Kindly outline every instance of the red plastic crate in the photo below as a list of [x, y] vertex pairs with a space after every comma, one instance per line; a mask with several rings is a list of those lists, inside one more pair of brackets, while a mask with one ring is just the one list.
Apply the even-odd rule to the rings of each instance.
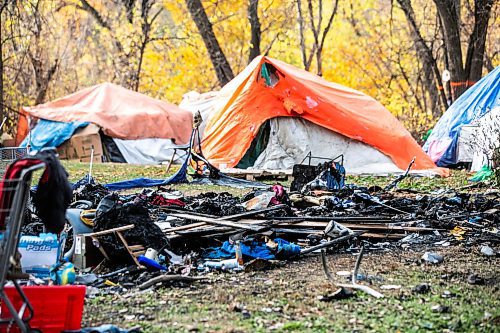
[[[33, 308], [34, 316], [29, 322], [31, 328], [40, 330], [44, 333], [59, 333], [65, 330], [77, 330], [81, 329], [81, 323], [86, 286], [27, 286], [22, 288]], [[6, 287], [5, 291], [11, 301], [16, 309], [20, 308], [22, 304], [22, 299], [16, 291], [14, 287]], [[1, 304], [0, 318], [12, 318], [5, 304]], [[8, 328], [4, 325], [0, 325], [0, 333], [6, 333]], [[19, 332], [15, 323], [8, 333]], [[26, 318], [29, 313], [25, 313]]]

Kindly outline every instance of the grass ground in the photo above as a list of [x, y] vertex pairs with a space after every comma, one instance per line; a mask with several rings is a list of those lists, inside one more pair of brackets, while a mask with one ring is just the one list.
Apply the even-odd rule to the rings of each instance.
[[[186, 332], [190, 331], [223, 332], [265, 332], [270, 331], [347, 332], [500, 332], [500, 271], [498, 258], [485, 258], [479, 252], [479, 245], [468, 246], [463, 245], [436, 249], [445, 256], [445, 262], [437, 266], [421, 264], [419, 260], [425, 250], [393, 250], [367, 254], [363, 260], [361, 272], [378, 277], [372, 286], [379, 291], [382, 284], [401, 285], [401, 290], [381, 290], [386, 297], [378, 300], [359, 292], [353, 298], [322, 303], [317, 297], [332, 293], [336, 288], [325, 279], [318, 257], [314, 256], [287, 263], [282, 267], [260, 272], [214, 274], [209, 276], [209, 280], [188, 285], [177, 285], [146, 292], [133, 291], [119, 295], [103, 296], [86, 300], [83, 324], [93, 326], [105, 323], [112, 323], [122, 327], [141, 326], [145, 332]], [[102, 183], [138, 177], [163, 178], [167, 176], [163, 166], [135, 166], [115, 164], [96, 164], [93, 169], [93, 176]], [[456, 171], [448, 178], [407, 178], [398, 187], [424, 190], [431, 190], [460, 187], [467, 184], [468, 173]], [[331, 253], [328, 257], [331, 271], [350, 270], [354, 266], [355, 257], [346, 254], [338, 255]], [[173, 187], [187, 194], [194, 194], [204, 191], [228, 191], [234, 194], [242, 194], [245, 190], [208, 186], [177, 185]], [[391, 180], [384, 177], [348, 177], [348, 182], [365, 186], [386, 184]], [[88, 166], [82, 163], [64, 162], [73, 182], [87, 174]], [[421, 283], [431, 284], [431, 292], [424, 294], [414, 294], [411, 289]], [[472, 285], [467, 282], [468, 274], [476, 274], [484, 279], [484, 285]]]
[[[177, 170], [177, 166], [173, 166], [170, 171], [166, 174], [166, 166], [156, 165], [147, 165], [149, 166], [108, 163], [93, 164], [92, 176], [100, 183], [105, 183], [140, 177], [156, 178], [160, 179], [165, 178], [171, 175]], [[398, 186], [400, 188], [407, 188], [424, 191], [440, 189], [457, 188], [468, 184], [467, 180], [472, 175], [464, 171], [454, 170], [449, 178], [409, 177], [403, 180]], [[394, 178], [390, 177], [366, 176], [347, 176], [347, 183], [352, 183], [361, 186], [370, 186], [374, 185], [385, 186]], [[70, 176], [70, 181], [75, 181], [85, 176], [89, 172], [89, 167], [88, 163], [84, 163], [69, 161], [63, 161], [63, 164], [67, 170]], [[186, 185], [177, 185], [173, 187], [190, 192], [206, 190], [206, 186]], [[212, 189], [216, 191], [226, 190], [236, 194], [242, 192], [233, 188], [216, 186]]]
[[[498, 332], [500, 328], [500, 300], [498, 259], [489, 259], [477, 254], [477, 249], [458, 247], [438, 251], [445, 256], [445, 262], [438, 266], [420, 264], [419, 259], [423, 251], [409, 252], [395, 251], [368, 254], [363, 260], [361, 272], [376, 276], [380, 281], [374, 282], [373, 288], [380, 290], [381, 284], [401, 285], [400, 290], [381, 290], [385, 297], [379, 300], [360, 292], [353, 298], [328, 302], [319, 301], [318, 297], [332, 293], [336, 288], [325, 279], [318, 257], [311, 257], [288, 263], [283, 267], [262, 272], [213, 274], [207, 282], [182, 287], [174, 286], [141, 293], [133, 292], [120, 295], [100, 297], [86, 301], [84, 317], [84, 324], [112, 323], [125, 327], [141, 326], [145, 332], [186, 332], [193, 331], [216, 332], [317, 332]], [[329, 265], [332, 272], [352, 269], [356, 257], [348, 255], [329, 255]], [[466, 278], [471, 272], [485, 279], [485, 285], [469, 285]], [[426, 294], [414, 294], [411, 288], [422, 283], [431, 284], [430, 292]], [[440, 310], [432, 310], [436, 306], [441, 306]]]

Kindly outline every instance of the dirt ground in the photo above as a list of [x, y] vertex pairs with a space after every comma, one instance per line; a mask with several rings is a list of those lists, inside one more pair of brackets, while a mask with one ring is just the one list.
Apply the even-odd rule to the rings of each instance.
[[[371, 282], [363, 281], [386, 296], [380, 300], [358, 291], [353, 298], [323, 302], [320, 297], [334, 292], [337, 288], [325, 278], [320, 261], [320, 256], [316, 254], [266, 271], [243, 273], [210, 273], [206, 282], [159, 287], [155, 290], [133, 291], [115, 295], [100, 296], [86, 301], [84, 316], [84, 325], [110, 323], [129, 328], [139, 325], [146, 332], [258, 332], [277, 331], [344, 332], [500, 332], [500, 271], [498, 258], [490, 258], [480, 254], [478, 245], [468, 247], [459, 245], [450, 248], [436, 247], [435, 251], [445, 256], [444, 262], [438, 265], [422, 264], [420, 258], [425, 250], [412, 251], [394, 250], [368, 253], [363, 259], [360, 272], [366, 276], [371, 276]], [[335, 274], [339, 271], [352, 270], [356, 257], [351, 254], [329, 254], [327, 258], [330, 269], [338, 282], [345, 282], [347, 278]], [[412, 291], [415, 286], [423, 283], [431, 285], [429, 293], [419, 294]], [[383, 290], [383, 285], [400, 285], [401, 289]], [[481, 284], [471, 284], [470, 274], [475, 274]]]

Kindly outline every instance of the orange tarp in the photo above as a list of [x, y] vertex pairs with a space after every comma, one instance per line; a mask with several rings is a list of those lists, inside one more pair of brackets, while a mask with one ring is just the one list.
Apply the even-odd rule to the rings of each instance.
[[[105, 134], [114, 138], [127, 139], [159, 138], [174, 139], [177, 144], [184, 144], [189, 141], [192, 128], [192, 114], [174, 105], [110, 83], [104, 83], [78, 91], [72, 94], [50, 102], [32, 107], [23, 107], [20, 112], [33, 117], [62, 122], [83, 121], [90, 122], [100, 126]], [[18, 126], [17, 140], [24, 138], [28, 131], [26, 118], [21, 117]]]
[[[300, 117], [350, 138], [366, 143], [390, 157], [398, 168], [405, 170], [414, 156], [416, 160], [413, 170], [432, 170], [442, 175], [447, 175], [448, 169], [438, 169], [400, 122], [381, 104], [372, 98], [358, 91], [325, 80], [313, 74], [272, 58], [262, 56], [253, 60], [243, 72], [221, 89], [219, 98], [205, 130], [202, 145], [204, 155], [216, 165], [226, 164], [228, 168], [236, 166], [250, 146], [260, 127], [266, 120], [276, 117]], [[265, 80], [261, 75], [261, 67], [265, 62], [275, 67], [279, 80], [274, 87], [267, 86]]]

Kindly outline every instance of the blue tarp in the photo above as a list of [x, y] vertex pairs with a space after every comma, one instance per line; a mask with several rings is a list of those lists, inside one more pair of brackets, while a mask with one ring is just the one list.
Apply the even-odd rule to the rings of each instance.
[[[187, 170], [192, 153], [190, 149], [186, 157], [186, 158], [181, 167], [174, 175], [167, 179], [159, 179], [139, 178], [111, 183], [103, 185], [110, 190], [121, 190], [145, 187], [164, 186], [172, 184], [189, 182], [187, 176]], [[261, 183], [238, 179], [219, 173], [218, 178], [210, 178], [206, 176], [194, 179], [191, 183], [198, 184], [210, 184], [232, 186], [243, 188], [247, 187], [256, 188], [266, 188], [269, 186]], [[195, 133], [193, 130], [190, 141], [192, 147]], [[200, 157], [206, 165], [210, 165], [208, 161], [201, 157]]]
[[493, 109], [500, 106], [500, 65], [491, 72], [462, 94], [450, 107], [439, 120], [423, 147], [424, 151], [435, 161], [437, 165], [443, 167], [455, 164], [457, 163], [457, 153], [456, 149], [461, 127], [470, 123], [480, 118]]
[[[277, 237], [274, 241], [278, 244], [277, 250], [272, 251], [265, 243], [254, 241], [246, 242], [240, 244], [241, 251], [244, 257], [252, 259], [258, 258], [268, 260], [272, 260], [276, 258], [283, 259], [287, 259], [300, 254], [300, 246]], [[235, 252], [234, 245], [229, 243], [229, 241], [225, 241], [222, 246], [208, 249], [203, 255], [203, 258], [210, 259], [227, 259], [235, 257]]]
[[63, 142], [69, 139], [78, 128], [87, 126], [89, 122], [62, 122], [40, 119], [36, 126], [31, 130], [29, 135], [24, 139], [20, 146], [22, 147], [26, 147], [30, 139], [31, 150], [37, 151], [43, 148], [60, 146]]
[[164, 179], [139, 178], [111, 183], [103, 185], [108, 189], [113, 191], [118, 190], [146, 187], [163, 186], [171, 184], [182, 183], [188, 182], [187, 175], [187, 169], [189, 160], [189, 156], [184, 162], [179, 170], [173, 175], [170, 178]]

